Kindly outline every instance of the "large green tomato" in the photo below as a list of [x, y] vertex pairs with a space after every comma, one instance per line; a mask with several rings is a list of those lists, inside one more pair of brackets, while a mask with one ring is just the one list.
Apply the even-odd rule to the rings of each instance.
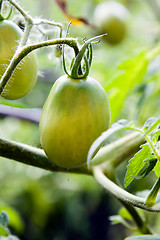
[[126, 23], [129, 16], [129, 12], [125, 6], [118, 2], [112, 1], [108, 1], [110, 2], [103, 2], [96, 6], [94, 14], [94, 20], [95, 24], [97, 27], [100, 34], [108, 33], [106, 34], [108, 35], [103, 38], [109, 43], [114, 45], [119, 43], [124, 39], [126, 35], [127, 29]]
[[[4, 89], [1, 95], [3, 98], [8, 99], [16, 99], [20, 98], [24, 96], [32, 89], [36, 82], [37, 76], [37, 67], [38, 69], [36, 55], [32, 52], [24, 58], [18, 65], [14, 71], [12, 75]], [[11, 59], [13, 56], [19, 41], [22, 35], [22, 32], [18, 26], [10, 21], [6, 20], [2, 20], [4, 21], [0, 21], [0, 76], [2, 76]]]
[[77, 80], [64, 75], [65, 76], [60, 77], [53, 86], [44, 106], [42, 112], [40, 122], [40, 137], [42, 146], [48, 157], [51, 160], [58, 166], [66, 168], [75, 168], [87, 162], [87, 155], [90, 148], [95, 139], [99, 137], [101, 133], [109, 128], [110, 120], [110, 109], [107, 95], [104, 89], [97, 81], [90, 77], [85, 79]]

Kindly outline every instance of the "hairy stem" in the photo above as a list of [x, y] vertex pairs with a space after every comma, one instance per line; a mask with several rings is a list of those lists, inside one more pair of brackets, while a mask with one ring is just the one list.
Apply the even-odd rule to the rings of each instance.
[[0, 86], [0, 94], [1, 94], [6, 85], [14, 70], [20, 61], [27, 55], [34, 50], [44, 47], [59, 44], [66, 44], [73, 48], [75, 52], [76, 55], [78, 51], [79, 51], [76, 40], [72, 38], [58, 38], [60, 39], [49, 40], [51, 41], [46, 41], [39, 43], [27, 46], [21, 47], [23, 48], [18, 48], [16, 52], [6, 70], [1, 79]]
[[62, 24], [57, 22], [50, 21], [45, 19], [35, 19], [34, 21], [34, 25], [40, 25], [44, 24], [58, 27], [60, 28], [60, 37], [59, 35], [60, 39], [62, 36], [62, 32], [63, 28], [62, 30]]
[[20, 12], [22, 16], [26, 19], [27, 18], [31, 18], [31, 16], [25, 11], [23, 9], [16, 1], [12, 0], [6, 0], [11, 3], [13, 7], [14, 6], [19, 12], [19, 14]]
[[[3, 157], [11, 159], [11, 160], [15, 160], [22, 163], [36, 167], [42, 168], [42, 169], [51, 171], [55, 172], [67, 172], [67, 169], [61, 168], [55, 165], [48, 159], [43, 150], [38, 148], [32, 147], [28, 145], [9, 140], [0, 138], [0, 155]], [[92, 172], [85, 167], [81, 167], [83, 168], [71, 169], [70, 168], [70, 172], [84, 174], [82, 173], [88, 174], [92, 174], [90, 173]]]
[[[52, 171], [65, 171], [66, 169], [57, 168], [56, 166], [53, 166], [46, 156], [43, 150], [33, 147], [29, 146], [25, 144], [21, 144], [17, 142], [8, 140], [1, 138], [0, 139], [0, 155], [3, 157], [18, 161], [23, 163], [41, 168]], [[103, 161], [107, 161], [109, 162], [111, 154], [109, 150], [111, 149], [111, 151], [117, 150], [118, 151], [116, 142], [114, 142], [105, 147], [105, 151], [100, 149], [99, 153], [93, 158], [93, 162], [95, 160], [96, 162], [96, 157], [97, 159], [100, 153], [101, 157], [101, 161], [103, 153], [104, 155]], [[127, 148], [123, 148], [123, 154], [121, 151], [121, 162], [122, 160], [122, 154], [124, 157], [123, 161], [124, 160], [128, 157], [132, 155], [134, 153], [133, 151], [131, 155], [131, 151], [133, 143], [131, 141], [131, 143], [130, 147], [128, 144], [128, 150]], [[88, 166], [84, 166], [83, 168], [74, 169], [72, 170], [76, 172], [90, 174], [91, 170], [86, 167]], [[126, 141], [126, 137], [124, 137], [123, 139], [122, 137], [121, 145], [123, 146]], [[134, 135], [134, 140], [139, 146], [139, 143], [135, 140], [137, 140]], [[117, 157], [117, 162], [119, 162], [118, 155]], [[28, 110], [26, 114], [30, 115]], [[112, 145], [113, 147], [109, 146]], [[127, 138], [128, 140], [128, 135]]]

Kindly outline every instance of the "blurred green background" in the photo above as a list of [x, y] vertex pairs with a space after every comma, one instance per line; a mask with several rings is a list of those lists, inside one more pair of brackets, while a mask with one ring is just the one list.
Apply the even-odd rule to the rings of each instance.
[[[99, 239], [104, 240], [110, 239], [115, 240], [121, 240], [130, 233], [120, 224], [113, 226], [109, 220], [109, 216], [116, 214], [120, 207], [119, 203], [115, 200], [98, 185], [92, 177], [81, 175], [76, 175], [69, 173], [52, 173], [1, 158], [0, 161], [0, 210], [5, 210], [9, 213], [11, 231], [22, 240], [95, 240]], [[160, 21], [157, 17], [154, 10], [148, 1], [132, 0], [122, 0], [121, 2], [130, 10], [130, 17], [127, 23], [127, 35], [123, 42], [113, 47], [103, 40], [100, 43], [93, 46], [94, 54], [90, 75], [99, 81], [104, 87], [108, 94], [111, 106], [111, 113], [112, 123], [123, 118], [136, 121], [140, 127], [148, 117], [159, 116], [160, 110], [160, 106], [159, 102], [160, 96], [160, 58], [158, 55], [148, 63], [147, 60], [148, 52], [159, 44], [160, 30]], [[24, 105], [31, 108], [42, 108], [44, 103], [53, 84], [60, 75], [64, 74], [60, 58], [56, 57], [56, 47], [49, 47], [37, 51], [39, 66], [39, 74], [37, 83], [33, 90], [25, 97], [14, 103]], [[36, 147], [40, 147], [38, 124], [7, 116], [0, 117], [0, 132], [2, 137], [20, 142], [29, 144]], [[66, 17], [54, 0], [19, 0], [20, 5], [34, 17], [39, 17], [48, 19], [63, 23], [66, 31], [68, 22]], [[73, 16], [86, 18], [89, 22], [93, 23], [93, 16], [96, 5], [103, 1], [97, 0], [67, 0], [67, 10]], [[71, 25], [69, 36], [78, 38], [81, 45], [82, 39], [86, 37], [87, 39], [96, 35], [96, 30], [86, 24], [76, 25]], [[152, 186], [154, 176], [148, 177], [140, 185], [138, 180], [128, 189], [133, 192], [139, 191]], [[117, 176], [122, 184], [126, 169], [126, 162], [117, 169]], [[33, 41], [38, 40], [43, 40], [43, 36], [34, 29], [31, 37]], [[72, 53], [66, 46], [65, 53], [69, 60]], [[57, 28], [53, 27], [52, 32], [53, 36], [58, 37]], [[154, 217], [154, 225], [157, 231], [159, 219]], [[17, 13], [13, 11], [13, 21], [17, 22]]]

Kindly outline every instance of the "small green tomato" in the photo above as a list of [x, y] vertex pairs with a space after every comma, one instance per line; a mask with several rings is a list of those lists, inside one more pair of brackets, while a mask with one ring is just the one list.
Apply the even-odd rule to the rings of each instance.
[[68, 169], [78, 167], [86, 163], [88, 152], [92, 144], [101, 134], [101, 133], [109, 128], [110, 120], [110, 109], [107, 95], [104, 89], [97, 81], [90, 77], [83, 79], [74, 79], [66, 75], [64, 75], [57, 80], [53, 86], [44, 106], [42, 112], [40, 122], [40, 137], [42, 146], [46, 154], [51, 161], [57, 165]]
[[129, 16], [129, 12], [127, 8], [125, 6], [118, 2], [114, 1], [109, 1], [107, 2], [103, 2], [97, 5], [94, 12], [94, 20], [95, 24], [97, 27], [100, 34], [108, 33], [106, 34], [108, 35], [104, 37], [105, 40], [112, 45], [115, 45], [120, 43], [126, 36], [127, 28], [126, 23]]

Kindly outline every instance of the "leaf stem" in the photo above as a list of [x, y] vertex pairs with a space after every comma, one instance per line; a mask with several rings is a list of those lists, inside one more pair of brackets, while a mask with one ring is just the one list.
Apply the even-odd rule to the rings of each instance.
[[[86, 50], [86, 49], [91, 42], [96, 41], [102, 38], [105, 34], [104, 35], [100, 35], [87, 40], [83, 45], [76, 57], [71, 70], [71, 77], [76, 79], [80, 78], [84, 78], [83, 74], [82, 76], [80, 75], [79, 77], [78, 70], [80, 65], [83, 57]], [[89, 70], [88, 68], [86, 73], [85, 71], [85, 77], [89, 74]], [[91, 63], [91, 60], [90, 61]]]
[[17, 1], [11, 0], [6, 0], [8, 1], [18, 10], [25, 19], [28, 18], [28, 19], [32, 17], [25, 11], [24, 10], [18, 3], [15, 2]]
[[45, 24], [58, 27], [60, 28], [60, 36], [59, 36], [61, 39], [62, 35], [62, 30], [63, 32], [62, 24], [57, 22], [51, 21], [44, 19], [35, 19], [34, 21], [34, 25], [40, 25]]

